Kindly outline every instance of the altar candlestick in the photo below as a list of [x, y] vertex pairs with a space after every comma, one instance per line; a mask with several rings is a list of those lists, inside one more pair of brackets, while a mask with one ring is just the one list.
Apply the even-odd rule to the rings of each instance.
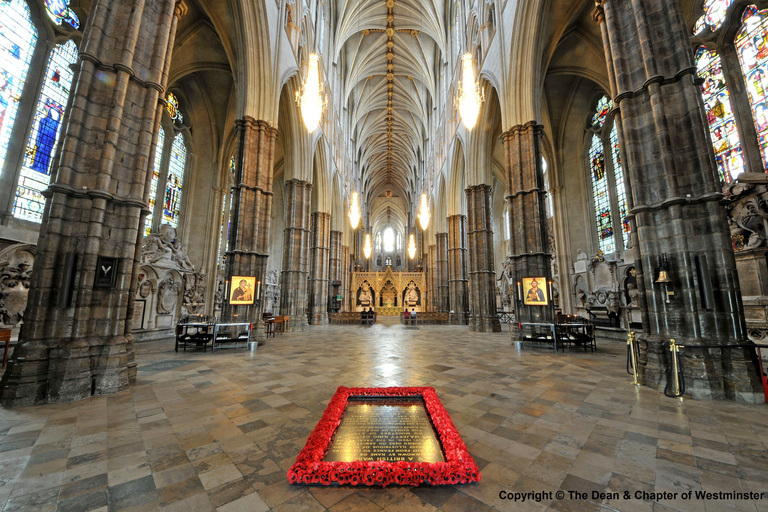
[[260, 300], [260, 293], [261, 285], [261, 281], [257, 281], [256, 299], [259, 300]]

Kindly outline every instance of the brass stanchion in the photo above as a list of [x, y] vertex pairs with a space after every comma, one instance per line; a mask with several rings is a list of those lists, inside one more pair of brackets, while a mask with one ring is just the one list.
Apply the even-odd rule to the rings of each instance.
[[628, 350], [631, 364], [633, 380], [627, 382], [636, 386], [640, 386], [637, 375], [638, 373], [638, 363], [637, 365], [638, 357], [636, 343], [636, 336], [634, 331], [629, 333], [627, 342], [628, 344]]
[[[671, 362], [670, 367], [670, 373], [665, 391], [665, 395], [669, 397], [678, 398], [682, 401], [685, 390], [684, 376], [682, 380], [679, 365], [680, 349], [683, 345], [678, 345], [674, 339], [670, 339], [670, 356]], [[672, 384], [672, 389], [670, 394], [670, 384]]]

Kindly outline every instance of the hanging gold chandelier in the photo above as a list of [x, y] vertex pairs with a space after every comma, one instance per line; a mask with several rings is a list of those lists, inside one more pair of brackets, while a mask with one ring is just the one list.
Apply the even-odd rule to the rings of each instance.
[[349, 215], [351, 226], [353, 230], [357, 229], [360, 222], [361, 216], [359, 201], [357, 192], [353, 192], [351, 202], [350, 208]]
[[306, 80], [303, 85], [301, 90], [296, 92], [296, 100], [297, 104], [300, 108], [303, 120], [308, 131], [311, 133], [319, 126], [322, 115], [326, 105], [326, 101], [323, 89], [323, 85], [320, 81], [319, 62], [319, 57], [313, 52], [309, 57]]
[[457, 90], [457, 106], [463, 123], [467, 129], [471, 131], [476, 124], [479, 114], [481, 105], [484, 101], [484, 95], [475, 74], [473, 59], [471, 53], [465, 53], [462, 58], [462, 81]]
[[372, 251], [371, 239], [370, 234], [366, 234], [365, 243], [363, 250], [364, 255], [366, 259], [369, 259], [371, 255]]
[[427, 198], [427, 194], [425, 193], [421, 195], [421, 199], [420, 212], [418, 216], [422, 229], [426, 230], [428, 226], [430, 218]]
[[414, 235], [412, 232], [410, 235], [408, 250], [408, 253], [410, 257], [410, 259], [414, 259], [414, 258], [416, 254], [416, 248]]

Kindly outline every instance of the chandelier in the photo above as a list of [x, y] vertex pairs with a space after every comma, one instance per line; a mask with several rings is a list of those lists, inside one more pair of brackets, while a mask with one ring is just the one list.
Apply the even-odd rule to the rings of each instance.
[[414, 259], [416, 252], [416, 247], [415, 243], [414, 234], [412, 233], [411, 232], [410, 237], [408, 249], [408, 253], [410, 257], [410, 259]]
[[309, 57], [306, 80], [302, 86], [301, 90], [296, 92], [296, 103], [300, 108], [303, 120], [308, 131], [311, 133], [318, 127], [325, 107], [326, 102], [323, 90], [323, 85], [320, 81], [319, 64], [319, 57], [313, 52]]
[[357, 228], [360, 222], [361, 217], [360, 208], [358, 200], [358, 193], [353, 191], [352, 198], [349, 213], [350, 222], [353, 230]]
[[485, 99], [478, 80], [476, 79], [472, 55], [467, 53], [462, 56], [462, 81], [457, 90], [457, 104], [463, 123], [467, 129], [471, 131], [477, 122], [481, 105]]
[[371, 255], [372, 251], [371, 239], [370, 234], [366, 234], [365, 244], [363, 250], [364, 255], [366, 259], [369, 259]]
[[426, 193], [421, 195], [421, 199], [420, 212], [418, 216], [422, 229], [426, 230], [428, 226], [430, 218], [429, 213], [427, 197]]

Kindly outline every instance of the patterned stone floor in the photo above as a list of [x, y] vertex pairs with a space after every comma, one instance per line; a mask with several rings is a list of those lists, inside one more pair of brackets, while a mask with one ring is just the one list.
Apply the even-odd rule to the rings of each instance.
[[[482, 512], [492, 510], [749, 511], [768, 510], [768, 494], [761, 500], [684, 499], [686, 491], [727, 492], [768, 492], [768, 405], [749, 406], [718, 402], [678, 401], [626, 384], [624, 344], [603, 342], [595, 354], [576, 351], [556, 354], [543, 349], [516, 350], [507, 334], [475, 334], [463, 327], [427, 326], [411, 329], [392, 323], [373, 326], [322, 326], [272, 339], [255, 351], [238, 350], [174, 353], [170, 341], [140, 344], [138, 382], [129, 392], [77, 402], [0, 411], [0, 510], [85, 511], [219, 510], [223, 511], [406, 511]], [[481, 484], [436, 488], [327, 488], [290, 486], [284, 477], [338, 385], [355, 386], [433, 385], [483, 473]], [[530, 494], [524, 502], [502, 499], [499, 494], [539, 493], [539, 503]], [[601, 497], [599, 493], [618, 493], [618, 497]], [[678, 493], [672, 497], [648, 493]]]

